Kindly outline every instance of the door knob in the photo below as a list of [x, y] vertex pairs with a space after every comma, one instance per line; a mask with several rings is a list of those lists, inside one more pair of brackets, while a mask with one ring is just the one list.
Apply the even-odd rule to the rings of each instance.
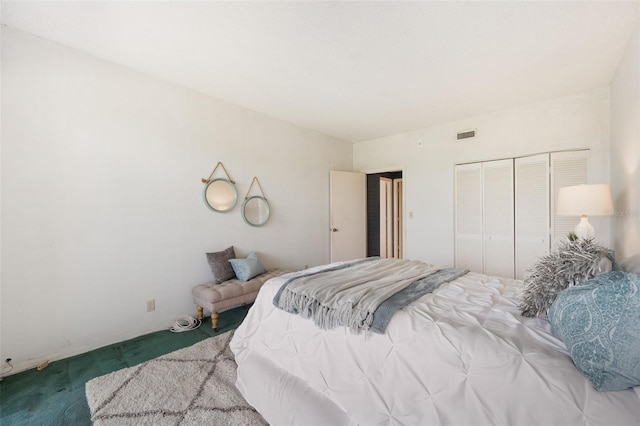
[[338, 232], [338, 229], [337, 228], [333, 228], [332, 227], [331, 232]]

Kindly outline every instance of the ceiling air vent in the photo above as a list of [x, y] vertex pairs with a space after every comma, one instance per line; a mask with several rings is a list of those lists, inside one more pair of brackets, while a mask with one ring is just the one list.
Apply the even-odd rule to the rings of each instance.
[[476, 131], [474, 128], [473, 130], [469, 130], [457, 133], [457, 140], [462, 140], [476, 137]]

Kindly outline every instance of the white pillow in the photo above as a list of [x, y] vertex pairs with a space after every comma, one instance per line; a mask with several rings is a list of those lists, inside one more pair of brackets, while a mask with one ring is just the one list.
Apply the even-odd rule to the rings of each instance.
[[640, 252], [627, 258], [621, 263], [621, 267], [622, 267], [624, 271], [634, 273], [640, 275]]

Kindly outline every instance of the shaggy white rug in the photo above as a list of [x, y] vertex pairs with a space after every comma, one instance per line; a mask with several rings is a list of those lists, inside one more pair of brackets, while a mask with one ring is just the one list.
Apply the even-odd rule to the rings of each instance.
[[120, 370], [94, 379], [86, 383], [85, 389], [92, 420], [96, 426], [119, 425], [202, 425], [206, 424], [221, 425], [267, 425], [266, 421], [244, 399], [235, 387], [237, 365], [229, 348], [229, 343], [233, 335], [232, 331], [205, 340], [194, 345], [165, 355], [136, 366]]

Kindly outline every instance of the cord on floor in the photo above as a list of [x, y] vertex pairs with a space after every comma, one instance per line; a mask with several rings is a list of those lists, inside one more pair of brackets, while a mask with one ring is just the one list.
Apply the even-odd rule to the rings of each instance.
[[[2, 381], [3, 380], [4, 376], [11, 372], [14, 368], [12, 364], [11, 363], [11, 359], [9, 358], [4, 362], [10, 367], [8, 370], [4, 371], [0, 371], [0, 381]], [[2, 367], [2, 370], [4, 370], [6, 366], [4, 364]]]
[[194, 318], [190, 316], [183, 316], [175, 320], [169, 331], [176, 332], [182, 332], [194, 330], [198, 328], [201, 324], [201, 321]]

